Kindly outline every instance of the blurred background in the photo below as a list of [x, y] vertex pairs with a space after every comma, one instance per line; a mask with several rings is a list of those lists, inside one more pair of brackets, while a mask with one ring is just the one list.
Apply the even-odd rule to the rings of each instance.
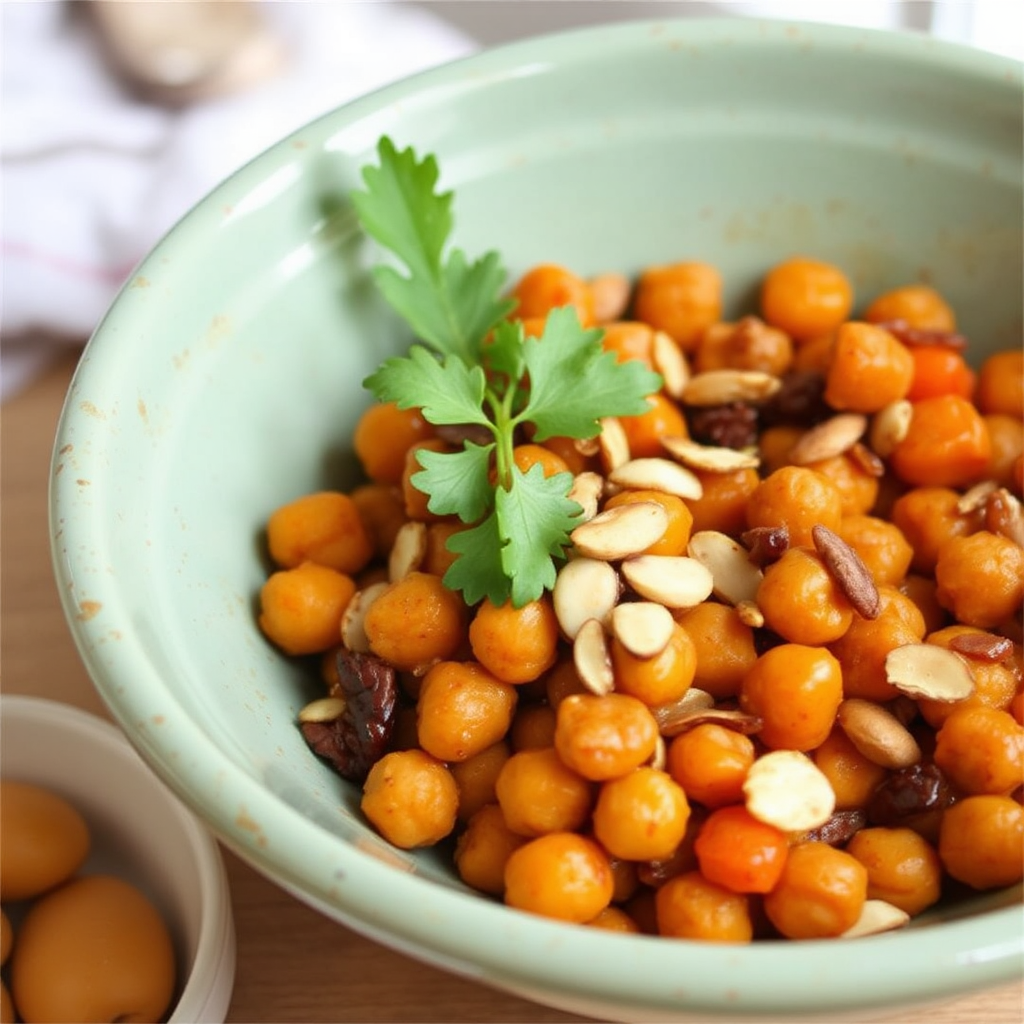
[[500, 43], [585, 25], [629, 19], [724, 16], [820, 21], [924, 33], [1024, 60], [1024, 4], [1017, 0], [791, 0], [713, 3], [695, 0], [229, 0], [0, 0], [0, 243], [0, 401], [22, 390], [62, 350], [83, 344], [136, 263], [190, 206], [230, 173], [282, 136], [341, 103], [410, 74]]

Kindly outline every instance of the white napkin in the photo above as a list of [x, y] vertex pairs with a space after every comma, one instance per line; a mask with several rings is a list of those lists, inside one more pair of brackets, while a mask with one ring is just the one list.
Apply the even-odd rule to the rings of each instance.
[[266, 2], [260, 10], [284, 43], [287, 60], [281, 73], [246, 91], [173, 109], [135, 99], [106, 64], [87, 25], [62, 2], [0, 2], [2, 22], [2, 223], [3, 294], [0, 303], [0, 397], [7, 398], [29, 382], [64, 345], [84, 343], [136, 263], [190, 206], [233, 171], [281, 137], [337, 105], [417, 71], [469, 54], [478, 46], [458, 30], [421, 7], [404, 3]]

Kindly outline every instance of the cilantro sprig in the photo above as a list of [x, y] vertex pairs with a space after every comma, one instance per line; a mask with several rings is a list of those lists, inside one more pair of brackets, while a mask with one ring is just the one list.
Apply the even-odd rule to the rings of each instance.
[[389, 358], [363, 383], [378, 400], [421, 410], [423, 417], [436, 426], [474, 426], [491, 439], [486, 443], [466, 440], [459, 451], [445, 453], [423, 450], [416, 455], [421, 468], [411, 482], [428, 496], [428, 509], [439, 515], [455, 515], [468, 527], [449, 538], [448, 547], [457, 556], [444, 579], [472, 605], [485, 597], [495, 603], [522, 606], [551, 588], [582, 508], [568, 497], [573, 478], [568, 472], [547, 477], [538, 464], [523, 472], [514, 464], [514, 447], [528, 424], [537, 443], [555, 436], [595, 437], [603, 417], [643, 414], [647, 397], [661, 386], [661, 378], [637, 361], [621, 363], [601, 346], [602, 331], [582, 327], [572, 306], [551, 310], [539, 338], [526, 338], [520, 323], [510, 317], [516, 305], [502, 294], [507, 274], [497, 253], [491, 251], [472, 261], [449, 243], [453, 229], [452, 192], [438, 192], [439, 171], [434, 155], [419, 160], [411, 147], [399, 151], [386, 135], [378, 143], [379, 165], [363, 168], [364, 190], [352, 194], [363, 229], [398, 261], [375, 266], [375, 279], [386, 300], [408, 322], [418, 340], [404, 356]]

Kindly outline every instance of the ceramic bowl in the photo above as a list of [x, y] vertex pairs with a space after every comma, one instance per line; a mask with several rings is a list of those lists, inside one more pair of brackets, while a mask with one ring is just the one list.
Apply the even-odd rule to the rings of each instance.
[[467, 891], [438, 852], [396, 852], [367, 827], [358, 810], [359, 793], [311, 755], [296, 727], [296, 715], [320, 685], [266, 644], [255, 625], [254, 600], [268, 571], [261, 532], [271, 509], [307, 491], [353, 482], [352, 429], [368, 398], [359, 383], [379, 362], [411, 340], [383, 305], [368, 271], [377, 254], [360, 234], [348, 197], [382, 134], [439, 158], [443, 186], [456, 192], [456, 242], [472, 254], [499, 248], [512, 276], [539, 261], [561, 262], [584, 274], [688, 258], [706, 259], [724, 272], [727, 314], [749, 304], [763, 270], [789, 254], [805, 252], [844, 266], [862, 297], [906, 281], [930, 280], [947, 295], [978, 354], [1021, 338], [1021, 68], [1013, 62], [920, 37], [774, 22], [690, 19], [602, 26], [510, 45], [434, 70], [354, 102], [295, 132], [233, 176], [186, 216], [138, 267], [89, 343], [69, 392], [55, 445], [52, 496], [53, 553], [67, 618], [93, 681], [136, 748], [161, 777], [243, 859], [307, 903], [373, 939], [452, 971], [570, 1011], [619, 1020], [859, 1020], [1001, 983], [1019, 974], [1023, 949], [1018, 892], [989, 894], [902, 931], [859, 940], [854, 957], [828, 942], [698, 945], [577, 928], [515, 912]]
[[67, 799], [85, 818], [91, 837], [90, 853], [78, 874], [113, 874], [138, 887], [155, 904], [172, 935], [178, 968], [178, 986], [167, 1019], [168, 1024], [225, 1021], [235, 976], [235, 936], [228, 882], [218, 847], [210, 832], [148, 767], [115, 725], [79, 709], [49, 700], [7, 694], [0, 698], [0, 777], [39, 785]]

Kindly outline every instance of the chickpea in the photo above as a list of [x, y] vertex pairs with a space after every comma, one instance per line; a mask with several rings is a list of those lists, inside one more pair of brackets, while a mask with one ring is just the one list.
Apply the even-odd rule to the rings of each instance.
[[748, 500], [758, 486], [760, 479], [755, 469], [749, 468], [723, 473], [695, 471], [702, 488], [702, 496], [697, 499], [688, 499], [686, 503], [692, 517], [691, 531], [716, 530], [731, 535], [736, 535], [746, 528]]
[[886, 776], [886, 770], [863, 755], [840, 727], [834, 727], [826, 739], [811, 752], [812, 759], [828, 780], [835, 794], [837, 810], [853, 810], [865, 807], [876, 788]]
[[667, 752], [667, 769], [672, 778], [682, 787], [687, 796], [709, 808], [714, 808], [743, 801], [743, 784], [747, 773], [755, 758], [755, 746], [750, 737], [716, 723], [706, 722], [695, 726], [674, 737], [669, 744]]
[[992, 413], [984, 416], [992, 448], [991, 462], [985, 475], [1003, 486], [1020, 493], [1020, 488], [1017, 486], [1015, 472], [1024, 451], [1024, 423], [1018, 418], [1004, 414]]
[[583, 327], [594, 323], [594, 297], [587, 282], [569, 269], [556, 264], [539, 264], [526, 271], [513, 287], [511, 295], [517, 302], [514, 315], [522, 319], [545, 318], [552, 309], [567, 306], [574, 308]]
[[950, 713], [939, 729], [935, 741], [934, 761], [954, 785], [967, 794], [1009, 794], [1024, 783], [1024, 727], [1020, 726], [1009, 712], [981, 705], [960, 708]]
[[806, 468], [816, 471], [833, 482], [839, 492], [841, 500], [841, 510], [843, 518], [868, 512], [876, 505], [880, 487], [879, 478], [871, 472], [856, 458], [847, 452], [831, 457], [807, 463]]
[[862, 829], [854, 835], [845, 850], [863, 864], [868, 874], [867, 898], [880, 899], [900, 908], [914, 917], [938, 901], [941, 895], [942, 865], [936, 849], [913, 829], [874, 827]]
[[609, 906], [603, 910], [592, 920], [585, 922], [586, 926], [617, 932], [632, 934], [639, 934], [641, 929], [637, 921], [621, 908], [616, 906]]
[[515, 850], [526, 842], [526, 838], [514, 832], [506, 825], [501, 809], [493, 802], [480, 807], [470, 818], [465, 828], [456, 841], [453, 857], [456, 869], [462, 881], [473, 888], [485, 893], [500, 897], [504, 891], [504, 874], [508, 859]]
[[708, 328], [701, 339], [694, 356], [694, 371], [699, 372], [718, 369], [736, 369], [753, 370], [780, 376], [788, 371], [793, 361], [793, 344], [785, 332], [770, 326], [756, 316], [748, 316], [735, 323], [717, 323]]
[[696, 669], [697, 653], [695, 644], [685, 629], [677, 623], [673, 627], [669, 642], [660, 653], [650, 657], [639, 657], [631, 653], [616, 636], [611, 643], [611, 657], [618, 692], [632, 696], [651, 706], [670, 703], [682, 697], [691, 686]]
[[939, 549], [947, 540], [955, 536], [966, 536], [982, 528], [981, 518], [978, 513], [961, 513], [958, 508], [960, 494], [950, 487], [913, 487], [894, 502], [891, 514], [893, 524], [901, 531], [913, 550], [911, 566], [916, 573], [930, 575], [934, 572]]
[[753, 629], [741, 621], [739, 614], [733, 606], [707, 601], [692, 608], [678, 611], [675, 616], [692, 640], [696, 653], [696, 664], [693, 685], [708, 692], [717, 699], [737, 696], [745, 673], [757, 659]]
[[558, 622], [549, 596], [545, 595], [516, 609], [510, 602], [497, 607], [486, 598], [478, 607], [469, 627], [469, 641], [476, 659], [496, 677], [507, 683], [520, 684], [536, 680], [556, 662], [559, 636]]
[[350, 496], [357, 509], [364, 528], [372, 543], [374, 557], [385, 563], [392, 549], [399, 530], [406, 521], [404, 501], [398, 487], [394, 485], [368, 483], [352, 489]]
[[593, 825], [595, 837], [612, 856], [626, 860], [641, 861], [657, 860], [671, 856], [685, 835], [690, 809], [686, 794], [672, 777], [663, 771], [649, 766], [641, 766], [627, 774], [602, 783], [594, 810]]
[[876, 516], [863, 514], [845, 514], [840, 523], [839, 536], [851, 546], [871, 573], [877, 585], [899, 586], [909, 570], [914, 553], [910, 544], [898, 526]]
[[355, 593], [355, 584], [350, 576], [314, 562], [305, 562], [293, 568], [280, 570], [271, 574], [261, 588], [258, 624], [265, 636], [285, 653], [296, 656], [320, 653], [338, 645], [340, 636], [341, 620], [345, 610]]
[[784, 870], [789, 851], [788, 836], [775, 826], [759, 821], [740, 803], [714, 809], [702, 824], [695, 840], [694, 848], [701, 873], [706, 879], [736, 893], [768, 893], [777, 885]]
[[654, 369], [652, 352], [655, 330], [649, 324], [634, 320], [624, 320], [605, 324], [601, 344], [605, 351], [613, 352], [618, 362], [639, 361], [650, 369]]
[[454, 451], [453, 447], [439, 438], [433, 437], [415, 443], [407, 449], [399, 485], [403, 500], [405, 514], [408, 519], [429, 523], [443, 519], [428, 508], [429, 496], [414, 484], [413, 479], [424, 469], [419, 459], [419, 453], [425, 451], [429, 452], [450, 453]]
[[816, 552], [805, 547], [790, 547], [779, 559], [766, 567], [755, 599], [768, 627], [790, 642], [812, 645], [827, 644], [837, 640], [850, 628], [854, 615], [850, 602]]
[[1010, 619], [1019, 611], [1024, 600], [1024, 550], [1008, 538], [984, 530], [965, 537], [953, 537], [939, 548], [935, 569], [938, 601], [962, 623], [983, 628], [990, 628]]
[[982, 362], [977, 383], [976, 404], [983, 414], [1003, 414], [1020, 419], [1024, 418], [1024, 352], [1019, 349], [996, 352]]
[[1016, 884], [1024, 878], [1024, 859], [1020, 856], [1024, 841], [1024, 807], [1010, 797], [999, 795], [974, 795], [966, 797], [947, 808], [942, 817], [938, 843], [938, 853], [947, 873], [954, 878], [976, 889], [982, 890]]
[[[457, 785], [459, 794], [458, 817], [459, 822], [466, 822], [484, 805], [496, 802], [495, 786], [498, 775], [511, 753], [506, 740], [500, 740], [478, 753], [458, 762], [450, 763], [449, 768]], [[415, 730], [415, 715], [413, 721]]]
[[406, 454], [410, 447], [434, 436], [434, 429], [423, 417], [419, 409], [400, 409], [393, 403], [377, 403], [367, 408], [357, 423], [353, 437], [353, 446], [364, 472], [371, 481], [384, 484], [398, 485], [401, 481], [405, 466]]
[[632, 457], [655, 457], [663, 455], [662, 438], [668, 436], [689, 437], [688, 427], [682, 412], [676, 403], [664, 394], [659, 392], [646, 397], [649, 407], [648, 411], [637, 415], [620, 417], [619, 421], [626, 436]]
[[690, 871], [671, 879], [658, 889], [655, 895], [657, 930], [660, 935], [676, 938], [720, 942], [748, 943], [752, 940], [754, 933], [749, 897], [709, 881], [698, 871]]
[[796, 466], [785, 466], [773, 472], [760, 482], [749, 498], [747, 508], [747, 525], [751, 528], [763, 526], [772, 527], [785, 526], [789, 532], [789, 541], [792, 546], [811, 546], [813, 542], [811, 531], [815, 525], [822, 524], [837, 533], [842, 516], [842, 496], [833, 481], [810, 469]]
[[797, 342], [803, 342], [833, 331], [848, 318], [853, 304], [853, 290], [848, 278], [838, 267], [825, 262], [804, 257], [793, 257], [778, 264], [769, 271], [763, 280], [760, 301], [762, 314], [766, 322], [786, 332]]
[[919, 284], [911, 284], [895, 288], [878, 295], [868, 306], [864, 314], [865, 320], [873, 323], [901, 320], [913, 328], [951, 332], [956, 329], [955, 313], [940, 293], [930, 286]]
[[515, 752], [502, 767], [495, 784], [496, 797], [509, 828], [517, 834], [533, 837], [553, 832], [577, 831], [588, 821], [594, 801], [593, 785], [562, 762], [554, 748], [539, 748]]
[[564, 763], [585, 778], [595, 781], [603, 781], [626, 774], [647, 761], [654, 751], [658, 735], [658, 725], [650, 709], [636, 697], [612, 692], [601, 697], [589, 693], [566, 696], [557, 707], [555, 746]]
[[364, 526], [357, 506], [349, 495], [339, 492], [324, 491], [304, 495], [275, 510], [267, 521], [267, 539], [269, 552], [276, 565], [282, 568], [294, 568], [305, 562], [314, 562], [348, 575], [358, 573], [373, 556], [373, 541]]
[[640, 276], [634, 296], [634, 310], [638, 319], [670, 335], [685, 353], [694, 351], [707, 328], [720, 321], [722, 305], [722, 279], [717, 269], [706, 263], [691, 261], [649, 267]]
[[882, 702], [890, 700], [897, 696], [898, 690], [888, 681], [885, 663], [886, 657], [895, 648], [920, 641], [921, 636], [894, 612], [883, 611], [874, 619], [866, 619], [856, 616], [844, 635], [828, 646], [839, 663], [842, 671], [844, 695]]
[[913, 382], [914, 370], [913, 356], [897, 338], [884, 328], [864, 322], [849, 321], [839, 326], [831, 351], [831, 357], [826, 375], [825, 401], [835, 409], [871, 414], [906, 396]]

